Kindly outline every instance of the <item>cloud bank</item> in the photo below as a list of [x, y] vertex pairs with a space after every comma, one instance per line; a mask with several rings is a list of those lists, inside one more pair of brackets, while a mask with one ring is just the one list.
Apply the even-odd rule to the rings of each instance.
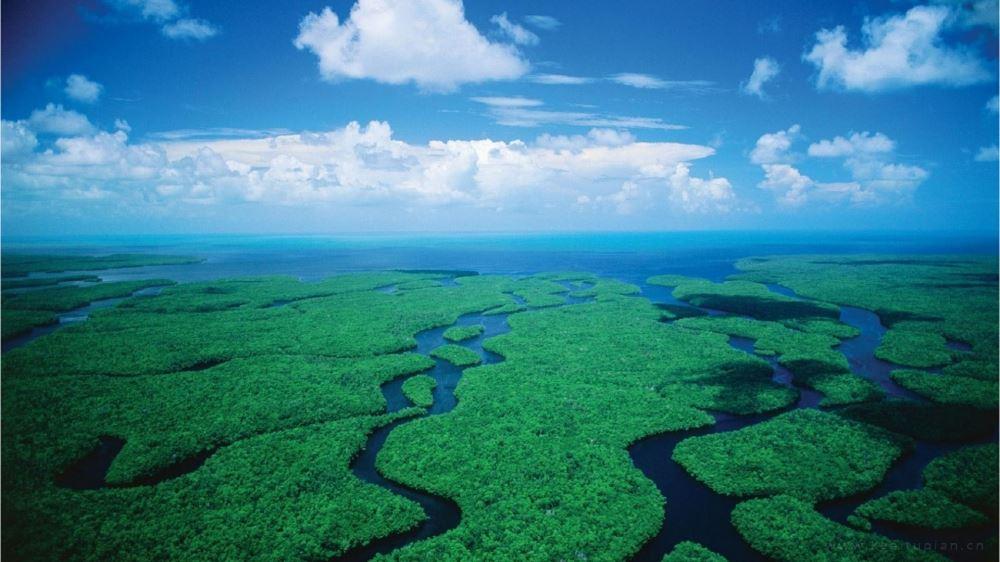
[[[330, 132], [262, 135], [208, 139], [178, 137], [158, 142], [132, 143], [125, 125], [114, 131], [99, 131], [58, 106], [49, 106], [27, 121], [3, 121], [3, 167], [5, 200], [59, 202], [100, 201], [122, 208], [148, 209], [185, 205], [216, 205], [236, 202], [291, 206], [322, 204], [349, 206], [390, 203], [409, 207], [455, 205], [499, 211], [514, 209], [527, 212], [586, 207], [589, 211], [625, 214], [658, 208], [681, 213], [727, 212], [736, 206], [737, 196], [726, 178], [702, 178], [691, 175], [692, 162], [714, 154], [712, 147], [668, 142], [642, 142], [626, 131], [595, 128], [585, 135], [561, 136], [544, 135], [531, 142], [482, 139], [432, 141], [426, 144], [411, 144], [395, 139], [388, 123], [374, 121], [364, 126], [354, 122]], [[43, 147], [37, 137], [59, 129], [77, 132], [54, 138]]]
[[811, 202], [830, 203], [849, 203], [855, 205], [874, 205], [906, 200], [930, 174], [922, 167], [893, 162], [896, 142], [880, 132], [873, 133], [863, 132], [821, 140], [808, 146], [806, 153], [811, 164], [819, 164], [825, 160], [839, 160], [849, 177], [841, 181], [819, 182], [801, 172], [798, 166], [805, 157], [792, 151], [792, 146], [801, 136], [801, 126], [795, 124], [787, 130], [764, 134], [759, 138], [750, 154], [751, 163], [760, 165], [765, 177], [757, 186], [771, 193], [779, 204], [789, 207], [797, 207]]

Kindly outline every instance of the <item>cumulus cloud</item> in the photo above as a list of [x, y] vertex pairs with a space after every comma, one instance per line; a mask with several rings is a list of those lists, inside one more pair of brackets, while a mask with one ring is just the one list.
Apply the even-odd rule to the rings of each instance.
[[38, 144], [37, 138], [33, 131], [23, 122], [15, 122], [3, 120], [0, 124], [0, 159], [7, 161], [13, 160], [32, 152]]
[[177, 20], [162, 27], [161, 32], [166, 36], [173, 39], [181, 39], [203, 41], [218, 34], [218, 28], [205, 20], [186, 18]]
[[669, 197], [674, 204], [685, 211], [691, 213], [724, 213], [732, 210], [736, 202], [736, 196], [731, 184], [726, 178], [718, 178], [712, 177], [705, 179], [690, 176], [690, 166], [684, 163], [678, 163], [669, 179]]
[[799, 125], [795, 124], [790, 127], [786, 130], [762, 135], [757, 141], [754, 148], [750, 154], [750, 159], [752, 163], [761, 165], [782, 162], [789, 158], [788, 153], [793, 141], [799, 134], [801, 129]]
[[125, 205], [210, 205], [239, 202], [285, 205], [390, 203], [411, 206], [463, 205], [485, 209], [577, 209], [582, 201], [615, 212], [635, 212], [654, 207], [682, 212], [725, 212], [736, 198], [725, 178], [695, 178], [689, 173], [691, 162], [714, 154], [708, 146], [665, 142], [640, 142], [628, 131], [595, 129], [582, 136], [542, 136], [533, 142], [480, 139], [435, 141], [415, 145], [396, 139], [387, 123], [374, 121], [365, 126], [355, 123], [327, 132], [208, 139], [187, 137], [157, 142], [132, 143], [125, 128], [56, 138], [49, 149], [39, 150], [28, 122], [3, 122], [3, 169], [5, 198], [43, 197], [53, 200], [110, 199]]
[[95, 130], [93, 126], [85, 115], [72, 110], [65, 109], [62, 105], [49, 103], [45, 108], [33, 111], [27, 121], [27, 125], [36, 133], [65, 136], [87, 134]]
[[895, 142], [881, 133], [872, 134], [868, 132], [852, 133], [848, 138], [837, 136], [829, 140], [824, 140], [811, 144], [808, 148], [808, 155], [816, 157], [842, 157], [865, 154], [889, 153], [895, 149]]
[[942, 34], [954, 20], [951, 9], [945, 6], [916, 6], [904, 14], [865, 20], [862, 29], [864, 47], [860, 49], [849, 49], [847, 34], [843, 26], [819, 31], [816, 35], [816, 43], [804, 58], [818, 69], [817, 87], [839, 89], [875, 92], [920, 85], [963, 86], [988, 81], [992, 77], [981, 59], [970, 50], [962, 47], [946, 45]]
[[73, 74], [67, 77], [66, 84], [64, 91], [67, 96], [74, 100], [84, 103], [92, 104], [97, 102], [103, 89], [102, 85], [94, 81], [89, 80], [87, 77], [80, 74]]
[[557, 18], [546, 15], [528, 15], [524, 17], [525, 22], [534, 27], [543, 30], [550, 31], [559, 28], [562, 24]]
[[763, 57], [755, 59], [753, 71], [747, 82], [743, 85], [742, 90], [744, 93], [762, 98], [766, 97], [763, 88], [764, 84], [776, 77], [780, 72], [780, 66], [774, 59], [767, 57]]
[[519, 78], [528, 72], [529, 66], [514, 46], [488, 41], [465, 17], [461, 0], [358, 0], [351, 10], [349, 17], [343, 21], [328, 7], [317, 13], [310, 13], [301, 22], [294, 44], [298, 49], [311, 51], [318, 58], [320, 75], [326, 80], [351, 79], [369, 79], [388, 84], [414, 83], [422, 89], [430, 91], [452, 91], [462, 84]]
[[535, 45], [539, 43], [539, 37], [534, 33], [528, 30], [522, 26], [509, 20], [506, 12], [492, 16], [490, 21], [499, 27], [502, 33], [515, 43], [519, 45]]
[[996, 144], [988, 146], [980, 147], [977, 152], [974, 158], [976, 162], [994, 162], [1000, 159], [1000, 153], [998, 153], [998, 146]]
[[548, 85], [579, 85], [591, 83], [595, 81], [593, 78], [559, 74], [538, 74], [528, 77], [533, 82]]
[[590, 130], [586, 135], [557, 135], [543, 134], [536, 139], [536, 145], [545, 148], [550, 148], [560, 150], [580, 150], [589, 146], [621, 146], [636, 142], [635, 136], [628, 131], [611, 129], [595, 129]]
[[792, 145], [800, 137], [801, 127], [795, 125], [786, 130], [762, 135], [750, 155], [751, 162], [760, 165], [766, 177], [757, 186], [772, 193], [780, 204], [793, 207], [812, 201], [833, 202], [847, 201], [853, 204], [879, 204], [907, 198], [928, 176], [928, 172], [919, 166], [896, 163], [892, 157], [897, 143], [882, 133], [858, 133], [821, 140], [810, 145], [807, 150], [808, 157], [824, 159], [839, 158], [850, 177], [848, 181], [820, 182], [803, 173], [796, 165], [797, 155], [792, 152]]
[[762, 168], [765, 173], [765, 178], [757, 187], [775, 192], [779, 203], [790, 206], [799, 206], [806, 201], [805, 191], [815, 186], [815, 182], [809, 177], [804, 175], [796, 168], [787, 164], [763, 164]]

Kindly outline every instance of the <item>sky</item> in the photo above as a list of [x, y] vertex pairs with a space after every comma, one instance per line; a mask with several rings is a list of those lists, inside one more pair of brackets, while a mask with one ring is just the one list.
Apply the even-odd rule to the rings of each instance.
[[0, 42], [0, 229], [5, 236], [98, 234], [697, 230], [998, 230], [997, 0], [848, 2], [655, 0], [630, 2], [438, 0], [205, 1], [196, 0], [3, 0]]

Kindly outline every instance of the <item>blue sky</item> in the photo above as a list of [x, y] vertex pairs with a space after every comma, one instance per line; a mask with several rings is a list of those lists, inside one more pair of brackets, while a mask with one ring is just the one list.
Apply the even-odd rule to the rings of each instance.
[[442, 0], [361, 0], [262, 2], [154, 0], [22, 1], [5, 2], [2, 35], [2, 230], [5, 235], [97, 233], [442, 231], [458, 230], [922, 229], [997, 230], [997, 4], [995, 0], [967, 2], [728, 2], [712, 6], [702, 1], [596, 2], [501, 2]]

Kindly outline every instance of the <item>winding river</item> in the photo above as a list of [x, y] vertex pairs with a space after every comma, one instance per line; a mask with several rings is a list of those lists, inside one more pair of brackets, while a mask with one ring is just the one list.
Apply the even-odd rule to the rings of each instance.
[[[766, 559], [747, 544], [730, 523], [730, 513], [740, 499], [717, 494], [693, 478], [671, 458], [675, 445], [688, 437], [737, 430], [773, 417], [782, 411], [746, 416], [714, 413], [716, 424], [693, 430], [648, 436], [627, 449], [636, 467], [654, 482], [667, 501], [664, 525], [658, 534], [645, 543], [632, 560], [657, 562], [680, 541], [695, 541], [733, 560], [754, 561]], [[335, 560], [360, 561], [445, 532], [457, 526], [462, 518], [459, 507], [451, 500], [407, 487], [382, 477], [375, 468], [375, 460], [389, 433], [397, 426], [413, 420], [409, 417], [382, 427], [370, 434], [365, 446], [349, 468], [360, 479], [417, 502], [428, 516], [419, 526], [406, 532], [391, 535], [350, 551]], [[842, 306], [839, 320], [858, 329], [860, 335], [842, 341], [838, 348], [847, 358], [853, 372], [878, 384], [889, 396], [923, 401], [922, 397], [896, 385], [888, 375], [897, 366], [876, 358], [874, 353], [886, 330], [875, 313], [858, 308]], [[921, 471], [934, 458], [956, 449], [958, 445], [917, 442], [914, 450], [895, 463], [881, 483], [867, 493], [822, 503], [817, 507], [825, 516], [842, 523], [862, 502], [895, 491], [922, 487]], [[105, 473], [124, 443], [117, 439], [103, 436], [98, 447], [64, 475], [61, 485], [73, 488], [103, 488]], [[882, 535], [912, 543], [931, 541], [983, 541], [989, 530], [928, 531], [875, 522], [874, 529]], [[435, 379], [434, 400], [426, 415], [439, 415], [451, 411], [456, 405], [455, 391], [463, 370], [437, 358], [432, 369], [426, 372]], [[458, 343], [478, 353], [485, 364], [499, 363], [503, 358], [482, 348], [484, 340], [508, 332], [507, 315], [470, 314], [460, 317], [456, 325], [484, 325], [484, 334]], [[760, 357], [772, 365], [774, 381], [798, 389], [801, 398], [790, 409], [818, 407], [821, 396], [817, 391], [795, 385], [794, 377], [772, 357]], [[401, 389], [405, 376], [381, 385], [389, 413], [411, 406]], [[135, 484], [151, 484], [195, 470], [214, 450], [167, 468], [154, 478]], [[655, 303], [676, 306], [692, 306], [673, 297], [670, 288], [641, 284], [641, 296]], [[416, 352], [424, 354], [447, 342], [442, 335], [449, 326], [426, 330], [416, 335]], [[123, 299], [106, 299], [58, 316], [62, 325], [82, 321], [91, 311], [115, 305]], [[3, 352], [55, 330], [59, 325], [40, 328], [4, 344]], [[752, 339], [730, 337], [730, 346], [754, 355]], [[980, 552], [948, 553], [958, 560], [976, 560]], [[768, 285], [773, 292], [796, 298], [802, 298], [783, 286]], [[567, 295], [566, 305], [590, 300]], [[391, 294], [396, 290], [392, 286], [378, 289]], [[716, 310], [699, 309], [711, 315], [722, 314]]]

